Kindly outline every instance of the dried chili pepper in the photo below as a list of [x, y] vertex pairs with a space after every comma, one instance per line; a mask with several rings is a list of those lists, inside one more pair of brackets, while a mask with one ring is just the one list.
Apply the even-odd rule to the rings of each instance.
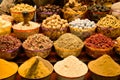
[[102, 34], [97, 34], [93, 35], [86, 39], [85, 42], [86, 46], [92, 47], [95, 48], [105, 49], [108, 48], [113, 47], [114, 43], [114, 41], [110, 38]]

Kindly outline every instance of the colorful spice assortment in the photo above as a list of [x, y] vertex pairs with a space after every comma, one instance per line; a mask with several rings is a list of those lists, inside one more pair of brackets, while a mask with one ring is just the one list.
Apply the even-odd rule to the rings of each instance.
[[[27, 4], [18, 4], [10, 9], [12, 17], [5, 15], [0, 15], [0, 80], [3, 80], [13, 75], [18, 71], [17, 75], [20, 75], [16, 78], [26, 79], [29, 80], [33, 79], [38, 80], [44, 79], [45, 80], [49, 80], [43, 78], [51, 78], [56, 77], [53, 79], [68, 80], [89, 80], [88, 75], [91, 79], [92, 75], [89, 76], [88, 67], [90, 71], [100, 76], [107, 77], [113, 78], [112, 77], [120, 75], [120, 65], [116, 63], [113, 59], [119, 62], [119, 58], [120, 52], [120, 20], [117, 19], [120, 15], [111, 13], [109, 13], [113, 15], [106, 15], [110, 10], [106, 7], [104, 2], [102, 6], [101, 4], [94, 3], [95, 0], [87, 1], [89, 0], [51, 0], [54, 1], [54, 4], [40, 5], [38, 7], [36, 3], [34, 7]], [[14, 62], [8, 62], [2, 59], [12, 60], [18, 64], [22, 64], [18, 67]], [[113, 6], [118, 8], [118, 10], [111, 10], [119, 13], [120, 7], [118, 6]], [[35, 0], [38, 1], [42, 1], [48, 3], [45, 1], [52, 2], [50, 0]], [[57, 5], [62, 4], [57, 2], [64, 2], [65, 5], [59, 6]], [[2, 33], [11, 33], [9, 35], [5, 35]], [[116, 39], [116, 45], [112, 38]], [[12, 22], [13, 24], [6, 23], [8, 21]], [[90, 62], [87, 67], [85, 63]], [[40, 24], [34, 22], [37, 22], [37, 19]], [[10, 36], [10, 35], [14, 35], [16, 37]], [[89, 14], [89, 10], [92, 12]], [[56, 63], [54, 64], [54, 69], [52, 64]], [[2, 19], [5, 20], [7, 21], [2, 21]], [[91, 61], [96, 58], [98, 59]], [[98, 79], [92, 79], [95, 80], [100, 80]], [[104, 1], [106, 0], [102, 0], [100, 2]], [[102, 16], [106, 16], [102, 18]], [[21, 0], [24, 1], [26, 0]], [[105, 79], [100, 79], [103, 80]]]

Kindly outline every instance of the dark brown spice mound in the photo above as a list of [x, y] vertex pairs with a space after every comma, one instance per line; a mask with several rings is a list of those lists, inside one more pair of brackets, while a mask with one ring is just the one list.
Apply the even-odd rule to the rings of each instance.
[[2, 52], [7, 51], [11, 51], [19, 48], [21, 44], [22, 44], [20, 40], [12, 36], [8, 35], [1, 35], [0, 38], [0, 51], [4, 51]]

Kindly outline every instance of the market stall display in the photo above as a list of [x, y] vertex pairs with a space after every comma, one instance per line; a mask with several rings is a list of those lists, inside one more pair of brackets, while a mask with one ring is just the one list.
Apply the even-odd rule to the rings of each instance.
[[[115, 64], [117, 64], [120, 66], [120, 55], [119, 55], [119, 37], [120, 37], [120, 30], [119, 29], [120, 21], [119, 21], [118, 16], [115, 16], [112, 13], [109, 13], [109, 10], [107, 10], [107, 8], [110, 8], [113, 3], [114, 0], [112, 0], [110, 2], [106, 2], [110, 0], [101, 0], [101, 1], [98, 0], [97, 1], [96, 3], [94, 3], [94, 0], [55, 0], [54, 2], [52, 2], [53, 4], [47, 4], [45, 3], [45, 5], [39, 5], [39, 6], [36, 4], [36, 5], [29, 5], [24, 3], [17, 4], [15, 6], [10, 9], [10, 12], [12, 8], [13, 11], [21, 13], [14, 13], [18, 15], [14, 15], [17, 16], [17, 19], [11, 14], [3, 14], [0, 16], [0, 27], [4, 27], [5, 26], [5, 24], [1, 23], [5, 21], [10, 22], [12, 27], [9, 27], [10, 28], [9, 33], [1, 34], [2, 37], [0, 37], [0, 49], [1, 51], [4, 51], [4, 52], [0, 52], [1, 56], [0, 58], [6, 59], [8, 61], [9, 60], [18, 64], [18, 69], [16, 74], [18, 74], [13, 79], [9, 79], [9, 80], [58, 80], [59, 78], [60, 80], [99, 80], [99, 77], [96, 78], [96, 76], [93, 75], [93, 72], [96, 72], [101, 77], [98, 72], [106, 72], [102, 76], [103, 77], [108, 71], [106, 70], [111, 69], [109, 72], [111, 73], [109, 75], [114, 75], [114, 73], [118, 71], [119, 74], [120, 69], [116, 67], [116, 69], [115, 68], [111, 69]], [[96, 8], [98, 12], [103, 12], [104, 13], [105, 10], [105, 14], [106, 16], [99, 19], [98, 19], [98, 21], [93, 20], [92, 22], [92, 16], [88, 18], [89, 12], [88, 10], [91, 7], [91, 12], [93, 10], [94, 13], [96, 11]], [[5, 75], [0, 75], [0, 76], [6, 76], [7, 75], [7, 73], [10, 73], [10, 72], [15, 71], [11, 69], [13, 66], [16, 66], [12, 64], [12, 67], [8, 69], [4, 70], [5, 68], [11, 67], [9, 65], [7, 65], [8, 63], [6, 63], [7, 66], [1, 66], [1, 63], [3, 63], [4, 61], [0, 61], [0, 74], [3, 72], [2, 74], [6, 73]], [[115, 76], [108, 78], [109, 76], [107, 76], [108, 80], [115, 79], [115, 80], [120, 80], [120, 74], [117, 75], [117, 77]], [[46, 15], [41, 15], [40, 12], [52, 12], [53, 14], [47, 16]], [[104, 56], [104, 54], [110, 56], [108, 60], [108, 57], [105, 57], [102, 60], [99, 60], [100, 59], [100, 57]], [[89, 63], [89, 62], [93, 64], [95, 63], [95, 66], [94, 65], [92, 66], [93, 68], [90, 68]], [[104, 70], [99, 71], [99, 68], [105, 67]], [[108, 64], [110, 62], [111, 65], [107, 66], [106, 68], [106, 62]], [[100, 66], [98, 66], [96, 67], [97, 64], [99, 65], [104, 64], [100, 67]], [[4, 80], [5, 80], [9, 78], [9, 76], [8, 77], [4, 78]], [[59, 14], [60, 11], [62, 9], [63, 12]], [[113, 59], [115, 61], [115, 64], [113, 62], [111, 59]], [[102, 6], [101, 3], [105, 3]], [[110, 15], [106, 15], [108, 12]], [[3, 32], [7, 32], [1, 29]], [[22, 2], [24, 2], [25, 0], [22, 0]], [[18, 7], [16, 7], [17, 5], [20, 5]], [[101, 16], [103, 16], [103, 14], [100, 14]], [[12, 52], [12, 51], [16, 50], [15, 52]], [[42, 1], [42, 0], [38, 0], [38, 1]], [[60, 3], [56, 3], [56, 2], [60, 2]], [[32, 12], [32, 14], [31, 15], [29, 15]], [[46, 17], [44, 19], [42, 17]], [[12, 71], [8, 70], [11, 69]], [[18, 1], [21, 1], [21, 0], [18, 0]], [[65, 3], [62, 3], [62, 2], [65, 2]], [[94, 19], [97, 19], [97, 18], [94, 18]], [[40, 21], [37, 21], [39, 19]], [[19, 45], [19, 48], [17, 46]], [[14, 50], [11, 50], [11, 49], [14, 49]], [[15, 54], [12, 54], [12, 53], [15, 53]], [[95, 70], [95, 71], [92, 71], [92, 70]], [[104, 80], [100, 78], [101, 80]], [[94, 61], [92, 62], [93, 59]], [[97, 5], [99, 3], [99, 5]], [[66, 14], [64, 12], [66, 12]], [[36, 14], [34, 15], [34, 13]], [[68, 16], [70, 16], [69, 18]], [[15, 39], [13, 39], [14, 37]], [[6, 50], [7, 52], [5, 52]], [[110, 59], [110, 57], [112, 58]], [[88, 64], [87, 66], [86, 64]], [[65, 70], [67, 70], [66, 72]], [[114, 70], [116, 71], [114, 72]], [[11, 78], [12, 76], [10, 76]], [[4, 20], [4, 21], [1, 21]], [[8, 35], [5, 35], [8, 34]], [[114, 78], [111, 78], [114, 77]], [[90, 1], [90, 3], [89, 2]], [[34, 17], [34, 19], [33, 18]], [[54, 66], [54, 68], [53, 67]], [[117, 71], [116, 70], [117, 69]], [[113, 72], [113, 74], [112, 73]]]

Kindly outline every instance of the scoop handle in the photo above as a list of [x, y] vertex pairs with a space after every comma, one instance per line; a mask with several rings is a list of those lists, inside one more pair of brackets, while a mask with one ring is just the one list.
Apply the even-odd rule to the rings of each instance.
[[24, 19], [23, 26], [25, 25], [29, 26], [30, 25], [28, 21], [29, 13], [30, 12], [24, 11], [22, 13]]

